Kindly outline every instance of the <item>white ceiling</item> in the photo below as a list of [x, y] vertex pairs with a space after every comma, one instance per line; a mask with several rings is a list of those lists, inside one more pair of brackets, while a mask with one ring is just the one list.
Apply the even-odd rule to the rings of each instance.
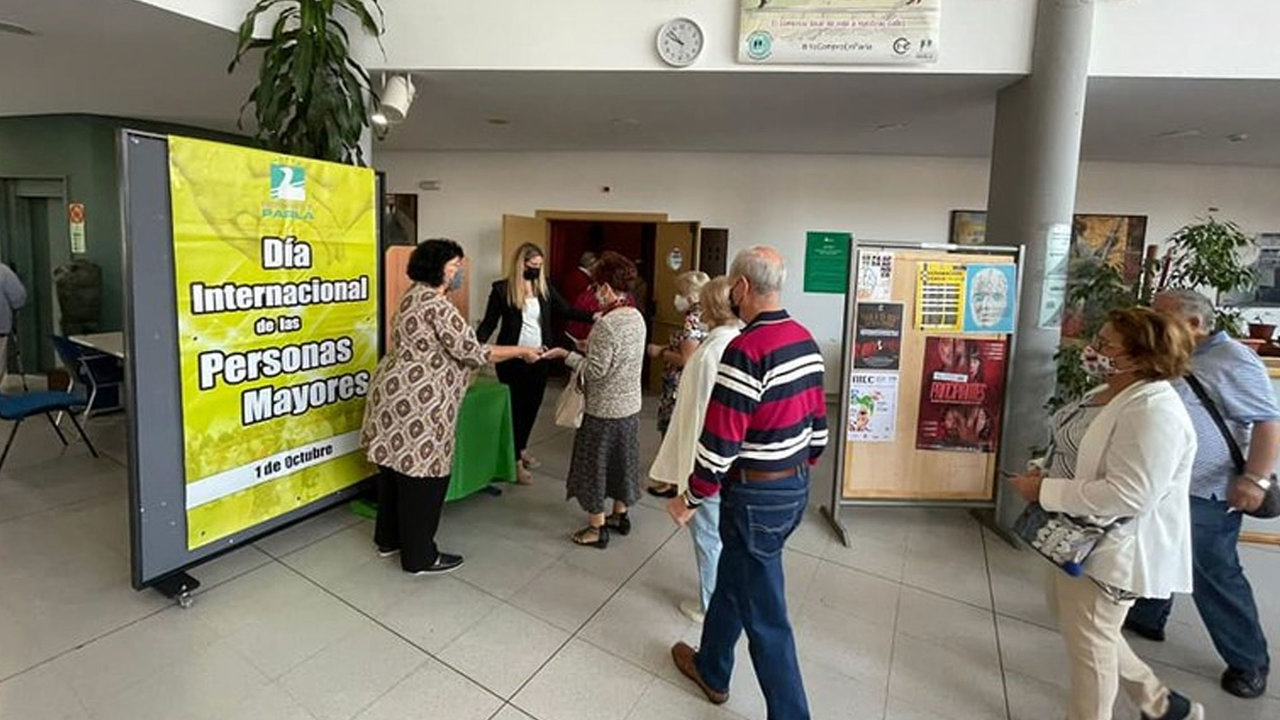
[[[720, 72], [522, 72], [460, 71], [415, 73], [420, 94], [407, 122], [395, 128], [377, 150], [632, 150], [847, 153], [983, 156], [989, 153], [996, 91], [1017, 78], [1005, 75], [967, 75]], [[131, 0], [0, 0], [0, 20], [21, 23], [41, 34], [30, 38], [0, 33], [0, 115], [91, 113], [159, 120], [234, 131], [239, 109], [252, 83], [251, 72], [225, 73], [235, 42], [230, 32]], [[1091, 160], [1280, 166], [1280, 81], [1094, 78], [1089, 87], [1083, 155]], [[1157, 140], [1161, 133], [1198, 129], [1199, 135]], [[1247, 142], [1228, 142], [1226, 135], [1247, 133]], [[509, 125], [490, 125], [491, 117], [510, 121]]]

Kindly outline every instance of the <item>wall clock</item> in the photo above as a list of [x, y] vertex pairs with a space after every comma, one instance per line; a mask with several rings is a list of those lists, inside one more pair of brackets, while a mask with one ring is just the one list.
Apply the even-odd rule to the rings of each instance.
[[695, 21], [687, 18], [676, 18], [665, 23], [660, 29], [657, 36], [657, 50], [662, 60], [672, 67], [687, 67], [697, 60], [704, 46], [704, 37], [702, 29]]

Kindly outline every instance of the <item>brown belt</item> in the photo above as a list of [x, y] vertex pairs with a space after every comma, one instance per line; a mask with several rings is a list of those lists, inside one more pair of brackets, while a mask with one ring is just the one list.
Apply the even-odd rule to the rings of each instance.
[[731, 472], [730, 479], [745, 482], [763, 482], [776, 481], [794, 477], [801, 472], [801, 465], [790, 469], [781, 471], [757, 471], [746, 469], [736, 469]]

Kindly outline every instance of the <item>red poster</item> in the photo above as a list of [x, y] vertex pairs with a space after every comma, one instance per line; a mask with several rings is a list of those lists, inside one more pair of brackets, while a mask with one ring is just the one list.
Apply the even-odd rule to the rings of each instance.
[[1007, 357], [1007, 344], [1005, 340], [977, 340], [958, 337], [926, 337], [921, 399], [918, 418], [917, 448], [924, 449], [991, 453], [995, 451], [1002, 414], [1004, 385]]

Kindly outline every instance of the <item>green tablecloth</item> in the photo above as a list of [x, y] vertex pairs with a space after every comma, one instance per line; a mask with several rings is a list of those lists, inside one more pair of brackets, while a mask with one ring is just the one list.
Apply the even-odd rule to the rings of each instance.
[[[468, 497], [495, 481], [515, 483], [517, 476], [509, 390], [505, 385], [491, 378], [478, 377], [468, 389], [460, 408], [455, 439], [455, 454], [446, 502]], [[358, 500], [352, 503], [352, 510], [358, 514], [372, 517], [376, 512], [376, 503]]]

